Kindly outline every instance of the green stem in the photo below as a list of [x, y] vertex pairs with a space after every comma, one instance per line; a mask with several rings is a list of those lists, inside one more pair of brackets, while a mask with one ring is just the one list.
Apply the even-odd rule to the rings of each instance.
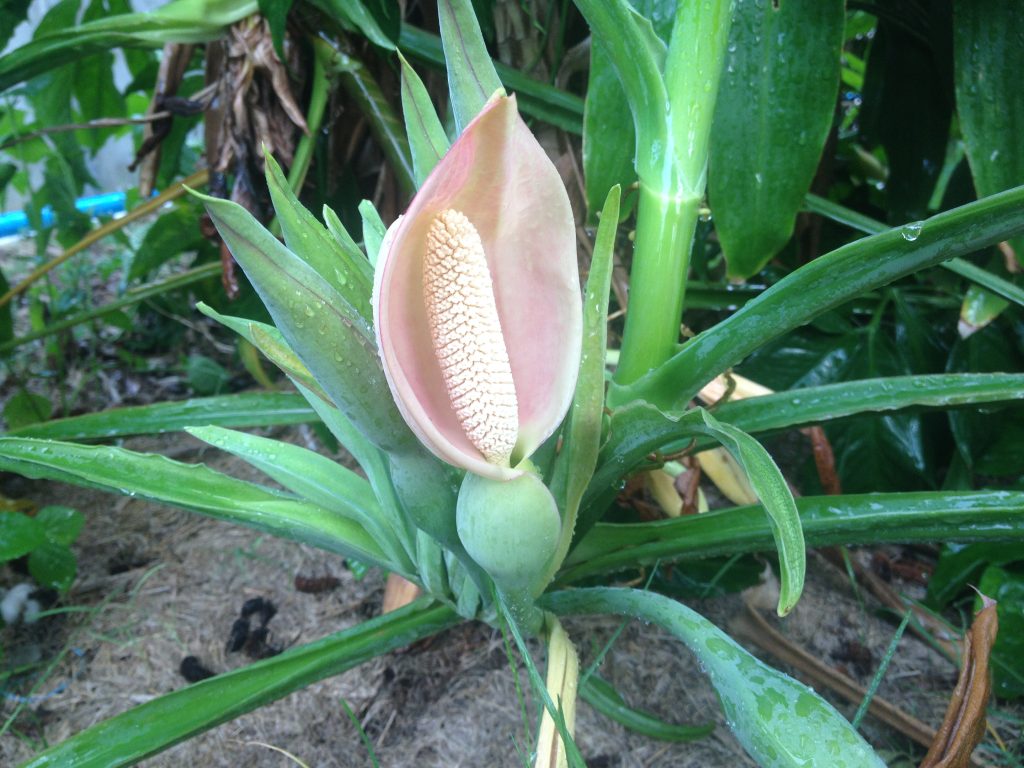
[[668, 360], [677, 351], [689, 260], [700, 200], [698, 196], [667, 196], [641, 182], [635, 245], [630, 287], [630, 297], [619, 364], [615, 376], [616, 382], [623, 385], [630, 384]]
[[307, 174], [320, 130], [326, 106], [330, 85], [325, 69], [325, 61], [329, 61], [334, 52], [325, 41], [314, 37], [313, 42], [314, 56], [311, 93], [306, 118], [308, 133], [299, 140], [288, 175], [289, 188], [298, 196]]

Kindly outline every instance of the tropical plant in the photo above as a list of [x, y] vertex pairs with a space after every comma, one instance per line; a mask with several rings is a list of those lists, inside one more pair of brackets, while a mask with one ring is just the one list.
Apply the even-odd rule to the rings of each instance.
[[[372, 205], [363, 203], [363, 250], [331, 207], [320, 220], [304, 207], [273, 157], [265, 157], [267, 181], [283, 243], [242, 207], [226, 199], [202, 197], [219, 232], [266, 305], [274, 324], [202, 310], [248, 340], [289, 377], [299, 394], [246, 394], [54, 421], [0, 436], [0, 469], [142, 496], [303, 542], [401, 575], [422, 587], [423, 597], [396, 612], [141, 705], [38, 754], [28, 765], [126, 765], [303, 686], [469, 618], [504, 627], [523, 650], [526, 635], [544, 636], [550, 648], [546, 683], [530, 667], [545, 710], [536, 765], [583, 764], [572, 738], [578, 673], [575, 651], [559, 617], [582, 613], [616, 613], [659, 624], [701, 658], [738, 740], [762, 766], [883, 764], [849, 722], [812, 690], [761, 663], [705, 618], [656, 591], [608, 586], [624, 570], [727, 554], [774, 550], [778, 559], [780, 616], [794, 608], [804, 584], [806, 546], [886, 542], [1020, 542], [1024, 497], [1020, 487], [974, 488], [972, 472], [959, 472], [959, 484], [796, 499], [770, 453], [751, 436], [856, 417], [893, 430], [922, 410], [950, 411], [954, 430], [1024, 396], [1024, 373], [974, 371], [969, 355], [947, 371], [910, 374], [876, 367], [879, 329], [891, 305], [911, 327], [920, 296], [913, 276], [940, 265], [1016, 302], [1019, 287], [963, 258], [1024, 235], [1024, 188], [1019, 177], [991, 179], [971, 133], [970, 88], [958, 96], [962, 127], [981, 199], [889, 228], [828, 200], [806, 197], [832, 123], [846, 19], [843, 3], [694, 2], [673, 4], [577, 1], [594, 37], [593, 63], [584, 124], [586, 183], [597, 228], [583, 299], [577, 293], [573, 220], [560, 180], [501, 85], [469, 0], [441, 0], [439, 10], [454, 127], [453, 142], [412, 65], [399, 61], [410, 179], [419, 190], [404, 216], [386, 229]], [[693, 452], [724, 447], [759, 503], [651, 522], [606, 522], [626, 479]], [[680, 323], [688, 298], [701, 295], [689, 275], [713, 270], [721, 248], [731, 278], [754, 276], [786, 246], [803, 205], [873, 233], [799, 264], [784, 253], [769, 286], [680, 345]], [[869, 375], [854, 381], [768, 377], [779, 392], [730, 399], [733, 365], [768, 372], [765, 352], [814, 342], [814, 333], [866, 344]], [[179, 428], [256, 466], [285, 491], [235, 479], [206, 467], [81, 441], [153, 429]], [[611, 382], [607, 383], [609, 294], [625, 189], [637, 206], [627, 311]], [[357, 461], [362, 475], [305, 448], [237, 431], [233, 427], [320, 420]], [[1000, 35], [1010, 27], [996, 3], [962, 4], [960, 82], [998, 62], [971, 59], [983, 35]], [[0, 64], [9, 78], [39, 71], [41, 48]], [[76, 51], [109, 39], [112, 21], [81, 35]], [[1016, 137], [985, 131], [983, 144], [1010, 153]], [[144, 43], [151, 30], [138, 18], [121, 43]], [[320, 1], [370, 36], [369, 19]], [[707, 192], [718, 244], [700, 219]], [[983, 465], [969, 450], [962, 458], [970, 470]], [[624, 100], [633, 116], [632, 127], [615, 106]], [[731, 302], [724, 287], [704, 293]], [[878, 491], [872, 472], [857, 481]], [[905, 213], [927, 210], [919, 198]], [[1019, 408], [998, 417], [1019, 420]]]

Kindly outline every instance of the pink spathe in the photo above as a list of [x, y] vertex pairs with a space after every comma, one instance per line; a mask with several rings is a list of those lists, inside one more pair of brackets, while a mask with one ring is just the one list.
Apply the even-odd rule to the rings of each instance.
[[384, 371], [400, 411], [424, 445], [444, 461], [493, 479], [511, 479], [521, 471], [488, 462], [466, 435], [454, 411], [434, 349], [427, 317], [423, 273], [428, 231], [438, 215], [449, 208], [463, 213], [480, 235], [492, 281], [495, 301], [516, 391], [520, 427], [513, 459], [527, 458], [558, 427], [571, 402], [578, 369], [581, 344], [582, 311], [576, 260], [575, 228], [568, 198], [556, 169], [518, 114], [514, 97], [498, 96], [489, 101], [434, 169], [405, 213], [390, 229], [381, 250], [375, 278], [374, 319]]

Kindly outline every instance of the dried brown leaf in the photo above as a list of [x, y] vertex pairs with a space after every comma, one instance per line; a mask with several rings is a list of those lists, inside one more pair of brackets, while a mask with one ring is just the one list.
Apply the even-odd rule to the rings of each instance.
[[998, 622], [995, 601], [982, 595], [984, 607], [976, 616], [965, 638], [961, 672], [944, 719], [928, 753], [918, 768], [965, 768], [969, 765], [972, 752], [983, 736], [986, 728], [986, 709], [991, 691], [991, 679], [988, 667], [991, 649], [997, 636]]

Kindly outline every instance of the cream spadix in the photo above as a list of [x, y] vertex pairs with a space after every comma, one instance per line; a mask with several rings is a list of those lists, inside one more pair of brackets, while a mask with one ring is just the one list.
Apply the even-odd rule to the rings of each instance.
[[558, 427], [571, 402], [579, 362], [582, 320], [575, 245], [575, 227], [568, 198], [556, 169], [518, 115], [514, 97], [499, 95], [490, 100], [439, 162], [401, 218], [393, 224], [382, 246], [375, 277], [374, 320], [385, 374], [402, 415], [424, 445], [446, 462], [492, 479], [510, 479], [522, 473], [513, 466], [532, 453]]

